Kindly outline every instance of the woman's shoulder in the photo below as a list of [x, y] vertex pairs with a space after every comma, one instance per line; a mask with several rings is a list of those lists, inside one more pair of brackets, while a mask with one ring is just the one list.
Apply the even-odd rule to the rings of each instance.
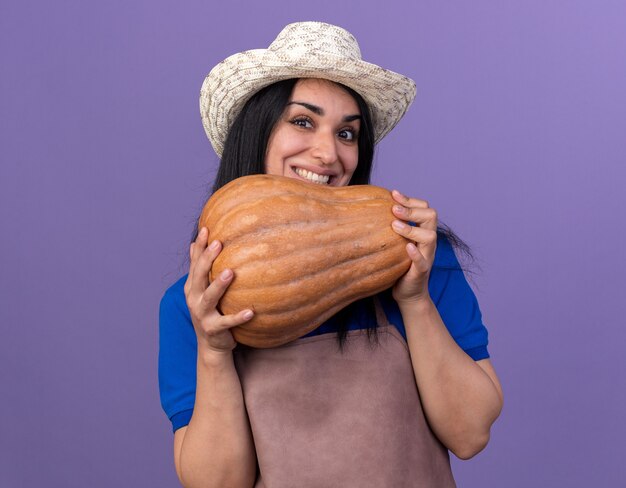
[[185, 274], [167, 288], [164, 293], [160, 301], [160, 309], [161, 315], [168, 314], [173, 312], [184, 313], [185, 315], [189, 315], [184, 292], [184, 285], [187, 278], [187, 274]]
[[460, 270], [462, 269], [451, 242], [445, 234], [439, 231], [437, 233], [437, 243], [433, 265], [433, 268], [444, 269], [455, 269]]

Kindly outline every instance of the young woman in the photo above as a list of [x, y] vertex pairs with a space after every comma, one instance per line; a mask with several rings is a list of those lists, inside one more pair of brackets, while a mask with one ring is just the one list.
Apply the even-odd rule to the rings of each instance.
[[[210, 284], [207, 275], [222, 246], [203, 228], [192, 238], [189, 273], [168, 289], [161, 302], [159, 373], [162, 405], [173, 425], [175, 468], [183, 486], [250, 487], [299, 486], [454, 487], [447, 450], [466, 460], [486, 446], [490, 430], [502, 407], [502, 391], [487, 351], [487, 335], [474, 294], [467, 284], [452, 247], [464, 245], [450, 230], [438, 226], [436, 212], [424, 200], [393, 192], [394, 230], [411, 241], [406, 250], [413, 264], [390, 290], [352, 304], [307, 336], [281, 347], [263, 350], [237, 346], [229, 329], [253, 318], [249, 308], [224, 317], [216, 306], [238, 270], [226, 270]], [[243, 175], [265, 173], [334, 186], [369, 183], [374, 145], [399, 121], [414, 98], [415, 86], [410, 79], [362, 61], [356, 40], [345, 30], [328, 24], [307, 22], [288, 25], [267, 50], [254, 50], [234, 55], [215, 67], [207, 77], [201, 92], [201, 111], [206, 132], [221, 161], [213, 191]]]

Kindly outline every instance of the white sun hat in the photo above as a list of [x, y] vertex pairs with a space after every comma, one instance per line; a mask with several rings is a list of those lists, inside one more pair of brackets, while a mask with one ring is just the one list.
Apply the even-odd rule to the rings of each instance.
[[206, 77], [200, 90], [200, 110], [204, 129], [217, 155], [221, 157], [227, 135], [235, 119], [249, 99], [260, 90], [278, 81], [296, 78], [321, 78], [336, 82], [351, 88], [362, 96], [370, 109], [374, 126], [375, 142], [379, 142], [400, 120], [413, 101], [416, 91], [415, 83], [411, 79], [362, 60], [359, 46], [354, 36], [344, 29], [330, 24], [318, 22], [300, 22], [287, 25], [267, 49], [254, 49], [232, 55], [214, 67]]

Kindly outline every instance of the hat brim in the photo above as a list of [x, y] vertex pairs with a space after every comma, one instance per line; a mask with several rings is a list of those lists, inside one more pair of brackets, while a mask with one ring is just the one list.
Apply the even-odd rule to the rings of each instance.
[[267, 86], [282, 80], [296, 78], [318, 78], [325, 79], [345, 85], [360, 94], [368, 105], [371, 111], [376, 144], [401, 120], [415, 97], [416, 91], [415, 83], [410, 78], [361, 60], [336, 56], [326, 53], [309, 53], [300, 56], [291, 54], [278, 53], [268, 49], [256, 49], [242, 52], [231, 56], [214, 67], [204, 80], [200, 94], [200, 108], [204, 129], [216, 153], [221, 157], [228, 132], [234, 120], [248, 100], [256, 93]]

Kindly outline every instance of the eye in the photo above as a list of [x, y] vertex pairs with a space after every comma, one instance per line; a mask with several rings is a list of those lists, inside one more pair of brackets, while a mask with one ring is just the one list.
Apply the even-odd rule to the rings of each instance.
[[312, 127], [312, 123], [310, 119], [306, 117], [296, 117], [289, 122], [292, 124], [301, 127], [306, 128], [310, 128]]
[[357, 134], [355, 130], [350, 128], [346, 128], [339, 131], [338, 134], [339, 137], [347, 141], [352, 141], [356, 139], [357, 135]]

